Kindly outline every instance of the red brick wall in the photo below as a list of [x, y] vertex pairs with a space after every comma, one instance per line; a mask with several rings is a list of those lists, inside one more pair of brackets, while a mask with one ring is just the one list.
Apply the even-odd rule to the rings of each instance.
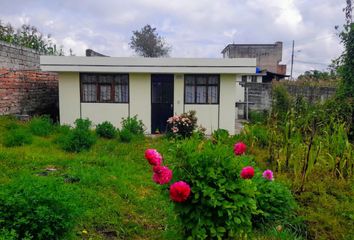
[[13, 114], [41, 114], [45, 113], [54, 115], [57, 110], [58, 100], [58, 81], [57, 74], [53, 73], [29, 70], [16, 70], [5, 68], [0, 68], [0, 115]]

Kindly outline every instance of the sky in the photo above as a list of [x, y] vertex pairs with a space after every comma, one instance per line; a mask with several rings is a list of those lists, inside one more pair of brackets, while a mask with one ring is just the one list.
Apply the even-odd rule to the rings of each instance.
[[106, 55], [120, 57], [136, 56], [129, 46], [129, 42], [134, 30], [140, 30], [144, 25], [149, 24], [156, 28], [158, 32], [172, 48], [170, 57], [201, 57], [222, 58], [221, 52], [226, 45], [232, 43], [273, 43], [277, 41], [283, 41], [283, 56], [282, 63], [287, 64], [288, 74], [290, 71], [292, 40], [295, 40], [294, 69], [295, 76], [309, 70], [326, 70], [332, 59], [338, 57], [343, 49], [334, 27], [337, 25], [341, 27], [344, 23], [344, 14], [342, 10], [345, 5], [345, 0], [99, 0], [0, 0], [0, 20], [18, 27], [24, 24], [30, 24], [36, 26], [41, 32], [46, 34], [50, 33], [54, 42], [58, 45], [63, 45], [67, 55], [71, 47], [76, 56], [84, 56], [86, 48], [90, 48]]

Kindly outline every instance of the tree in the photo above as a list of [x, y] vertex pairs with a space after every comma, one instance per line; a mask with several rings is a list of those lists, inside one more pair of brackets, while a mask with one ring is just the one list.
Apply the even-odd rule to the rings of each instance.
[[167, 57], [169, 54], [171, 48], [166, 43], [164, 39], [156, 33], [156, 28], [152, 28], [150, 25], [146, 25], [139, 31], [133, 31], [133, 35], [129, 44], [132, 49], [139, 55], [145, 57]]
[[14, 28], [11, 24], [3, 24], [0, 20], [0, 40], [16, 45], [33, 49], [43, 54], [50, 55], [64, 55], [62, 47], [57, 48], [56, 44], [53, 44], [50, 34], [43, 38], [43, 34], [34, 26], [24, 24], [16, 30]]

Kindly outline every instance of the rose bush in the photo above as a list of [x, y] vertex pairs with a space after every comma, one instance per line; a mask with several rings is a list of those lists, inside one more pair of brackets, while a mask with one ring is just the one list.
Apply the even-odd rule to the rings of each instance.
[[184, 138], [189, 137], [193, 134], [193, 132], [197, 127], [197, 123], [196, 112], [194, 111], [189, 111], [189, 112], [181, 114], [182, 115], [177, 115], [170, 117], [167, 121], [167, 132], [170, 136], [175, 137], [180, 137]]

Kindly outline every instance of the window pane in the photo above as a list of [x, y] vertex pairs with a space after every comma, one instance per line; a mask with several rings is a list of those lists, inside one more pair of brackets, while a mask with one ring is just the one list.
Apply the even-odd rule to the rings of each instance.
[[208, 103], [218, 103], [218, 90], [217, 86], [209, 86], [208, 89]]
[[218, 83], [218, 76], [212, 76], [214, 75], [210, 76], [209, 75], [208, 84], [211, 85], [217, 85]]
[[100, 85], [100, 101], [111, 101], [111, 85]]
[[82, 87], [82, 100], [85, 102], [95, 102], [97, 101], [96, 96], [97, 98], [97, 91], [96, 84], [83, 84]]
[[198, 76], [197, 79], [197, 84], [199, 85], [203, 85], [207, 84], [207, 80], [206, 76]]
[[185, 78], [185, 84], [188, 85], [194, 85], [195, 84], [195, 80], [194, 76], [186, 75]]
[[195, 86], [186, 86], [185, 89], [185, 103], [195, 103]]
[[247, 82], [247, 76], [242, 76], [242, 82]]
[[128, 85], [115, 85], [115, 102], [120, 102], [124, 103], [128, 102]]
[[196, 103], [206, 103], [207, 89], [207, 87], [205, 86], [197, 86], [196, 93], [197, 91], [196, 96]]
[[98, 75], [99, 84], [100, 83], [104, 83], [111, 84], [113, 79], [113, 76], [111, 75]]
[[257, 76], [251, 76], [251, 82], [257, 82]]

